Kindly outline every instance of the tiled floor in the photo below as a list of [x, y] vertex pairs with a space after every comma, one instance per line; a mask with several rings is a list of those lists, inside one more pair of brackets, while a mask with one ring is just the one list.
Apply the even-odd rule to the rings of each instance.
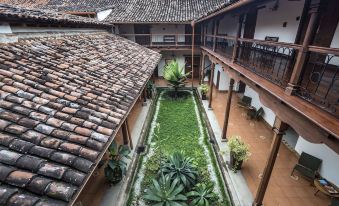
[[[315, 187], [311, 186], [309, 182], [295, 173], [299, 176], [298, 180], [293, 179], [289, 176], [292, 170], [297, 161], [297, 156], [282, 143], [279, 152], [276, 162], [264, 201], [264, 206], [326, 206], [330, 204], [330, 199], [319, 193], [314, 197]], [[273, 133], [269, 126], [262, 121], [257, 122], [246, 119], [246, 110], [237, 106], [238, 97], [236, 93], [234, 93], [232, 101], [229, 125], [228, 129], [227, 136], [239, 135], [246, 143], [250, 145], [250, 151], [252, 154], [250, 158], [243, 166], [242, 172], [254, 197], [260, 181], [260, 175], [262, 172], [266, 162], [272, 140]], [[227, 92], [219, 92], [214, 89], [213, 96], [212, 107], [221, 128], [223, 124]]]

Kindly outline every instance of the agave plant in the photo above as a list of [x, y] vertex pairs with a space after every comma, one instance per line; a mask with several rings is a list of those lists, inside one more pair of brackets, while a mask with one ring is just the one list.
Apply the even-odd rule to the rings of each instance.
[[126, 159], [130, 159], [129, 155], [130, 151], [130, 150], [127, 145], [122, 145], [118, 146], [114, 141], [109, 147], [110, 159], [105, 169], [105, 175], [111, 184], [116, 184], [122, 180], [123, 175], [127, 174], [126, 173], [127, 166]]
[[203, 183], [200, 183], [195, 186], [194, 190], [186, 194], [188, 198], [192, 198], [192, 201], [190, 202], [190, 206], [208, 206], [217, 199], [217, 195], [213, 192], [213, 186], [215, 185], [211, 184], [207, 185]]
[[167, 64], [164, 69], [163, 76], [165, 78], [174, 89], [176, 95], [177, 94], [178, 88], [185, 86], [185, 80], [186, 80], [189, 73], [184, 74], [184, 68], [182, 68], [180, 69], [178, 64], [177, 61], [173, 60]]
[[182, 184], [183, 184], [186, 189], [190, 189], [196, 182], [198, 174], [198, 172], [196, 168], [192, 163], [192, 159], [188, 157], [184, 157], [182, 153], [174, 153], [173, 155], [169, 157], [167, 161], [163, 164], [159, 172], [163, 175], [169, 175], [169, 176], [172, 180], [176, 180]]
[[183, 185], [179, 184], [179, 181], [177, 180], [172, 181], [170, 177], [167, 175], [168, 176], [161, 175], [159, 181], [153, 179], [153, 184], [150, 188], [146, 190], [146, 194], [144, 195], [144, 199], [149, 201], [151, 202], [153, 206], [186, 206], [188, 205], [184, 202], [187, 201], [187, 197], [180, 193], [184, 190], [184, 189]]

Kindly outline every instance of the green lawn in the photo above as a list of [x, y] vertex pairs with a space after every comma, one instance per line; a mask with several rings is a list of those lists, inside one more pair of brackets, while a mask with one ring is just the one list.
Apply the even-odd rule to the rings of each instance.
[[228, 206], [228, 198], [225, 192], [219, 170], [216, 167], [216, 160], [212, 153], [212, 149], [208, 143], [207, 133], [205, 127], [203, 127], [202, 134], [199, 128], [199, 119], [201, 117], [196, 114], [195, 101], [192, 94], [191, 94], [186, 98], [178, 100], [169, 99], [165, 93], [159, 99], [160, 103], [157, 117], [153, 117], [153, 124], [159, 125], [154, 129], [154, 133], [151, 132], [148, 138], [151, 142], [150, 146], [152, 153], [141, 159], [141, 166], [138, 171], [142, 170], [143, 176], [139, 177], [139, 181], [141, 194], [137, 194], [133, 192], [133, 196], [142, 196], [143, 192], [150, 184], [152, 179], [155, 178], [159, 169], [161, 161], [163, 161], [165, 157], [172, 154], [177, 151], [182, 151], [187, 156], [194, 158], [194, 163], [198, 168], [202, 178], [198, 182], [214, 182], [220, 197], [220, 201], [219, 205]]

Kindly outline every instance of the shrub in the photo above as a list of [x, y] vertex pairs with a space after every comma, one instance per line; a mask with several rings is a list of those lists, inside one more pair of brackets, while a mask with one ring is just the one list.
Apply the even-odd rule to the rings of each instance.
[[196, 183], [198, 175], [198, 172], [196, 168], [192, 163], [193, 159], [188, 157], [184, 157], [182, 153], [174, 153], [173, 155], [168, 158], [167, 162], [166, 162], [162, 165], [160, 170], [159, 172], [163, 175], [169, 175], [169, 177], [173, 180], [175, 180], [183, 184], [186, 189], [190, 189]]
[[248, 159], [250, 155], [249, 149], [248, 145], [243, 142], [239, 136], [234, 136], [229, 139], [227, 144], [228, 144], [230, 151], [231, 154], [235, 160], [235, 164], [232, 169], [235, 170], [238, 166], [239, 163]]
[[201, 94], [205, 94], [206, 95], [207, 94], [209, 90], [209, 86], [206, 84], [201, 84], [201, 86], [199, 88], [201, 92]]
[[167, 175], [168, 176], [161, 175], [159, 181], [153, 179], [153, 184], [150, 188], [146, 190], [146, 194], [144, 195], [144, 199], [149, 201], [151, 202], [153, 206], [186, 206], [187, 197], [180, 193], [184, 190], [184, 186], [180, 184], [179, 183], [178, 179], [176, 179], [172, 181], [170, 177]]
[[187, 79], [187, 75], [190, 73], [185, 74], [184, 72], [184, 68], [181, 68], [180, 70], [178, 63], [174, 60], [171, 61], [171, 62], [166, 65], [165, 66], [163, 75], [164, 77], [174, 89], [175, 93], [176, 96], [177, 94], [178, 88], [186, 86], [185, 85], [185, 80]]
[[200, 183], [195, 186], [194, 190], [188, 193], [187, 192], [187, 197], [190, 198], [192, 198], [190, 205], [195, 206], [208, 206], [212, 203], [216, 201], [218, 197], [217, 196], [213, 191], [213, 189], [214, 185], [212, 184], [207, 185], [203, 183]]

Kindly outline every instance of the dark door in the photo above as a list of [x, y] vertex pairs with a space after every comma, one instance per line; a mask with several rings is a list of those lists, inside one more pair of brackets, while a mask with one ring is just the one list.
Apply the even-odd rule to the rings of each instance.
[[246, 84], [244, 82], [240, 81], [239, 82], [239, 87], [238, 92], [240, 93], [244, 93], [245, 92]]
[[[151, 36], [150, 35], [150, 26], [145, 24], [135, 24], [134, 27], [135, 34], [140, 34], [138, 35], [136, 35], [135, 39], [138, 44], [145, 45], [150, 45]], [[146, 34], [144, 35], [140, 35], [141, 34]]]
[[[200, 57], [198, 56], [196, 57], [194, 57], [193, 67], [194, 73], [194, 78], [198, 78], [199, 76], [199, 71]], [[190, 57], [185, 57], [185, 73], [191, 72], [192, 71], [191, 66], [192, 62], [192, 58]], [[191, 75], [190, 76], [191, 78]]]
[[219, 89], [220, 80], [220, 76], [221, 74], [219, 70], [218, 69], [217, 75], [217, 79], [216, 88]]

